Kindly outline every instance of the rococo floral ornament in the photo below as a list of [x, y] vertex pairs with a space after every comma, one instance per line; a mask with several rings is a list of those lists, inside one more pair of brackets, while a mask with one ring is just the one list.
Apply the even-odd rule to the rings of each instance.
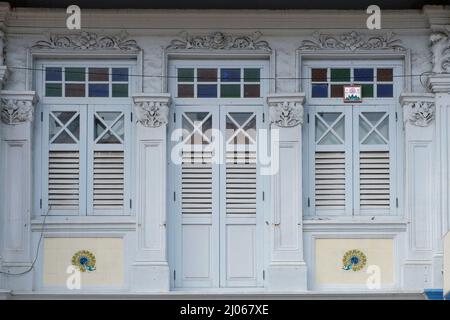
[[349, 270], [358, 271], [364, 268], [366, 264], [367, 261], [366, 256], [362, 251], [355, 249], [346, 252], [342, 260], [343, 264], [343, 269], [345, 270]]
[[167, 49], [181, 49], [185, 50], [194, 49], [222, 50], [226, 49], [233, 50], [231, 49], [240, 50], [255, 50], [272, 51], [267, 41], [261, 40], [259, 38], [263, 35], [257, 31], [249, 35], [230, 35], [220, 32], [216, 32], [205, 35], [191, 35], [186, 32], [181, 32], [182, 39], [173, 39]]
[[96, 269], [95, 265], [96, 263], [96, 259], [94, 254], [89, 251], [85, 250], [82, 250], [75, 253], [72, 258], [72, 265], [76, 267], [78, 267], [81, 272], [91, 271], [95, 271]]
[[401, 41], [395, 37], [395, 34], [391, 32], [389, 33], [377, 35], [362, 35], [355, 31], [339, 35], [323, 34], [318, 32], [314, 32], [312, 40], [303, 40], [299, 50], [325, 50], [329, 49], [354, 51], [359, 50], [386, 50], [405, 51], [405, 48], [401, 45]]
[[135, 40], [128, 39], [128, 34], [125, 32], [115, 35], [99, 35], [95, 33], [86, 31], [73, 34], [49, 34], [47, 40], [39, 40], [31, 47], [37, 49], [60, 49], [83, 50], [110, 50], [133, 51], [139, 51], [140, 49]]

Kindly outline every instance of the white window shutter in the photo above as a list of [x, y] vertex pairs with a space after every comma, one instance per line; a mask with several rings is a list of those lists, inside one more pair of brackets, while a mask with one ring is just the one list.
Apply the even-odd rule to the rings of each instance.
[[129, 162], [130, 118], [130, 106], [123, 105], [101, 106], [96, 106], [88, 105], [88, 186], [87, 190], [88, 208], [88, 214], [99, 215], [120, 215], [129, 214], [131, 203], [129, 189]]
[[50, 150], [48, 158], [48, 206], [50, 210], [79, 210], [80, 194], [80, 156], [79, 151], [64, 151]]
[[43, 177], [42, 186], [43, 190], [42, 201], [42, 207], [44, 214], [48, 213], [54, 215], [78, 215], [85, 210], [85, 190], [83, 186], [85, 185], [85, 153], [84, 149], [85, 137], [85, 115], [80, 106], [73, 106], [65, 105], [61, 106], [55, 105], [50, 106], [46, 105], [43, 108], [43, 156], [42, 167]]
[[394, 211], [393, 200], [393, 195], [395, 192], [395, 185], [393, 176], [396, 170], [392, 166], [395, 162], [393, 150], [396, 141], [395, 118], [395, 106], [388, 105], [386, 106], [361, 106], [354, 110], [354, 138], [355, 140], [353, 162], [354, 161], [354, 170], [355, 198], [354, 205], [356, 214], [369, 215], [383, 215], [390, 214]]
[[351, 145], [352, 141], [351, 128], [351, 113], [347, 110], [338, 110], [328, 107], [315, 107], [310, 113], [309, 129], [308, 136], [310, 141], [308, 151], [310, 152], [308, 173], [310, 176], [310, 199], [308, 202], [311, 211], [310, 214], [316, 215], [331, 216], [351, 214], [351, 196], [352, 192], [351, 177]]
[[346, 190], [345, 180], [346, 162], [345, 152], [315, 152], [315, 166], [314, 170], [315, 174], [315, 205], [316, 209], [326, 209], [333, 210], [338, 209], [345, 210]]
[[360, 174], [359, 178], [360, 190], [360, 205], [361, 209], [368, 208], [378, 208], [389, 209], [390, 205], [390, 170], [389, 165], [390, 161], [389, 156], [389, 151], [361, 151], [359, 159], [359, 166]]
[[124, 151], [94, 151], [93, 166], [93, 205], [94, 209], [114, 210], [119, 209], [119, 210], [123, 209], [124, 205]]

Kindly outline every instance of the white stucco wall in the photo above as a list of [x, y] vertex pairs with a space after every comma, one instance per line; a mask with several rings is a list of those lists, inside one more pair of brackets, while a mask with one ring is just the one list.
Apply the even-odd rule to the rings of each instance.
[[[437, 31], [435, 16], [449, 17], [438, 21], [448, 29], [450, 22], [450, 10], [439, 7], [432, 7], [425, 10], [383, 11], [382, 30], [368, 31], [365, 25], [366, 13], [362, 11], [272, 11], [260, 10], [243, 11], [117, 10], [82, 10], [82, 29], [102, 35], [115, 35], [126, 30], [129, 39], [135, 40], [142, 50], [142, 61], [138, 61], [138, 69], [142, 68], [143, 74], [156, 77], [143, 77], [142, 92], [159, 94], [166, 91], [163, 75], [167, 66], [165, 49], [173, 39], [180, 39], [182, 31], [193, 35], [206, 34], [217, 31], [233, 35], [248, 35], [256, 31], [262, 32], [261, 40], [267, 41], [272, 49], [271, 72], [277, 79], [272, 93], [290, 94], [299, 92], [301, 80], [295, 81], [301, 75], [298, 49], [304, 40], [310, 40], [316, 31], [338, 37], [344, 33], [354, 31], [366, 36], [394, 33], [410, 59], [404, 62], [412, 77], [405, 76], [405, 91], [414, 92], [418, 97], [430, 91], [425, 85], [428, 76], [417, 76], [431, 71], [433, 67], [432, 52], [430, 48], [430, 34]], [[411, 241], [411, 231], [408, 226], [417, 217], [406, 212], [411, 207], [406, 204], [401, 217], [395, 221], [387, 220], [371, 222], [351, 221], [347, 223], [336, 221], [306, 224], [303, 228], [304, 234], [304, 258], [309, 267], [315, 259], [314, 243], [321, 235], [329, 238], [346, 239], [349, 235], [380, 239], [387, 236], [389, 249], [394, 251], [393, 261], [389, 263], [389, 284], [393, 284], [391, 290], [420, 289], [442, 287], [440, 275], [442, 250], [441, 233], [447, 230], [447, 209], [436, 206], [425, 207], [432, 217], [427, 229], [420, 231], [429, 234], [429, 248], [418, 253]], [[16, 9], [9, 11], [3, 7], [9, 18], [2, 24], [6, 34], [6, 64], [9, 69], [9, 76], [2, 89], [19, 92], [36, 89], [33, 82], [33, 71], [24, 69], [34, 67], [30, 52], [31, 46], [40, 40], [47, 40], [49, 33], [59, 34], [69, 32], [65, 27], [66, 10], [34, 9]], [[128, 238], [119, 254], [123, 261], [124, 279], [120, 278], [121, 290], [133, 290], [131, 283], [131, 266], [136, 257], [136, 213], [126, 219], [88, 222], [81, 217], [65, 220], [59, 217], [51, 223], [49, 232], [69, 236], [82, 231], [85, 238], [102, 237], [117, 233]], [[433, 151], [433, 163], [425, 163], [423, 159], [404, 160], [410, 173], [430, 165], [431, 183], [438, 188], [433, 195], [438, 198], [426, 199], [426, 204], [445, 202], [445, 194], [440, 197], [439, 185], [442, 172], [447, 172], [448, 160], [441, 152], [443, 143], [436, 134], [436, 125], [434, 121], [428, 127], [422, 128], [408, 124], [405, 133], [405, 145], [424, 139]], [[44, 250], [37, 262], [38, 266], [30, 279], [16, 280], [0, 275], [0, 284], [8, 289], [43, 290], [48, 277], [42, 281], [43, 272], [48, 275], [48, 266], [43, 258], [50, 256], [54, 258], [55, 253]], [[33, 257], [39, 239], [40, 221], [35, 221], [31, 229], [33, 234], [31, 243], [26, 244], [32, 249]], [[308, 285], [305, 289], [318, 289], [313, 285], [315, 272], [308, 270]], [[167, 277], [166, 270], [153, 266], [156, 276]], [[4, 131], [2, 139], [18, 137], [15, 133]], [[442, 99], [439, 105], [449, 107], [448, 93]], [[166, 139], [162, 131], [147, 134], [154, 134], [162, 141]], [[410, 199], [414, 196], [414, 188], [405, 184], [405, 193], [413, 189]], [[150, 278], [161, 288], [166, 291], [166, 285]], [[365, 54], [384, 54], [383, 50], [374, 50]], [[336, 54], [345, 55], [350, 50], [338, 50]], [[321, 276], [319, 284], [325, 284], [327, 276]], [[76, 50], [70, 53], [71, 58], [79, 56]], [[2, 229], [4, 234], [10, 232], [5, 224]], [[220, 52], [222, 58], [227, 56], [227, 50]], [[289, 133], [286, 139], [298, 139]], [[49, 51], [58, 56], [58, 49]], [[34, 142], [32, 135], [24, 138]], [[203, 50], [203, 55], [215, 52]], [[3, 188], [2, 193], [7, 197], [7, 190]], [[330, 258], [325, 255], [321, 263]], [[340, 290], [357, 290], [344, 287]], [[10, 130], [4, 123], [3, 130]], [[38, 218], [31, 212], [33, 219]], [[325, 272], [319, 268], [316, 272]]]

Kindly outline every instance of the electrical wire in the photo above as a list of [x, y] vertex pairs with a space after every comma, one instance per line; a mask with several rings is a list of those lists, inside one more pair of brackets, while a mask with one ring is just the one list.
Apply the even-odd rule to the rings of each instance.
[[19, 276], [24, 275], [32, 271], [33, 270], [39, 256], [40, 248], [43, 237], [44, 230], [46, 225], [46, 220], [48, 216], [48, 209], [45, 215], [44, 214], [44, 219], [42, 223], [40, 236], [37, 247], [35, 257], [32, 263], [28, 269], [22, 272], [18, 273], [13, 273], [2, 271], [0, 271], [0, 275], [1, 274], [12, 276]]
[[[313, 78], [309, 77], [260, 77], [259, 80], [313, 80]], [[178, 76], [164, 75], [158, 75], [136, 74], [128, 74], [127, 76], [131, 77], [152, 78], [164, 78], [168, 79], [173, 78], [178, 78]], [[392, 75], [393, 78], [409, 78], [418, 77], [421, 79], [422, 76], [430, 74], [435, 74], [432, 72], [424, 72], [420, 74], [410, 74]], [[34, 68], [15, 66], [7, 66], [8, 69], [16, 69], [20, 70], [37, 71], [44, 72], [47, 70], [44, 68]], [[89, 74], [102, 75], [110, 75], [125, 76], [121, 73], [114, 73], [92, 72], [88, 72]], [[232, 79], [237, 81], [243, 80], [243, 77], [232, 77]], [[52, 72], [58, 72], [62, 73], [64, 72], [61, 67], [61, 71], [52, 70]], [[197, 79], [200, 77], [196, 77], [188, 77], [191, 79]], [[81, 74], [81, 72], [70, 72], [75, 74], [77, 73]], [[376, 80], [377, 76], [373, 76], [373, 80]], [[211, 77], [211, 82], [217, 78], [212, 79]], [[53, 66], [51, 67], [57, 68], [57, 66]], [[209, 77], [201, 77], [204, 79]], [[421, 82], [423, 86], [422, 80]]]

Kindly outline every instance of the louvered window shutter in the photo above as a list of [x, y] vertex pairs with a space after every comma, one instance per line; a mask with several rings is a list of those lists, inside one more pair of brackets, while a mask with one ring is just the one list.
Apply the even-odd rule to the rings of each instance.
[[85, 154], [82, 147], [85, 134], [83, 126], [85, 118], [81, 111], [79, 106], [46, 106], [43, 119], [44, 124], [44, 140], [48, 143], [44, 144], [43, 161], [44, 190], [46, 190], [43, 197], [43, 209], [50, 214], [77, 215], [84, 209], [84, 203], [83, 184], [85, 180], [84, 172]]
[[342, 215], [350, 213], [351, 201], [351, 164], [351, 153], [349, 149], [351, 142], [351, 116], [348, 111], [334, 111], [333, 109], [325, 107], [321, 107], [310, 113], [313, 120], [310, 124], [309, 138], [310, 136], [310, 173], [311, 198], [310, 205], [314, 215]]
[[339, 209], [343, 210], [345, 207], [345, 201], [346, 197], [345, 193], [346, 189], [345, 182], [345, 173], [346, 165], [345, 152], [315, 152], [315, 206], [317, 210], [328, 209], [332, 210]]
[[101, 215], [113, 215], [128, 214], [130, 207], [130, 199], [128, 189], [128, 156], [129, 122], [130, 124], [129, 114], [126, 107], [118, 106], [95, 106], [95, 108], [90, 106], [89, 119], [90, 130], [88, 139], [89, 143], [88, 148], [88, 170], [89, 174], [88, 179], [88, 214]]
[[393, 159], [393, 146], [395, 139], [395, 126], [394, 121], [393, 106], [377, 106], [375, 107], [361, 107], [355, 111], [354, 116], [357, 120], [355, 124], [357, 131], [355, 135], [355, 153], [354, 157], [355, 167], [355, 184], [356, 188], [355, 203], [356, 213], [365, 214], [389, 214], [394, 207], [393, 202], [394, 187], [393, 168], [395, 165], [395, 159]]

